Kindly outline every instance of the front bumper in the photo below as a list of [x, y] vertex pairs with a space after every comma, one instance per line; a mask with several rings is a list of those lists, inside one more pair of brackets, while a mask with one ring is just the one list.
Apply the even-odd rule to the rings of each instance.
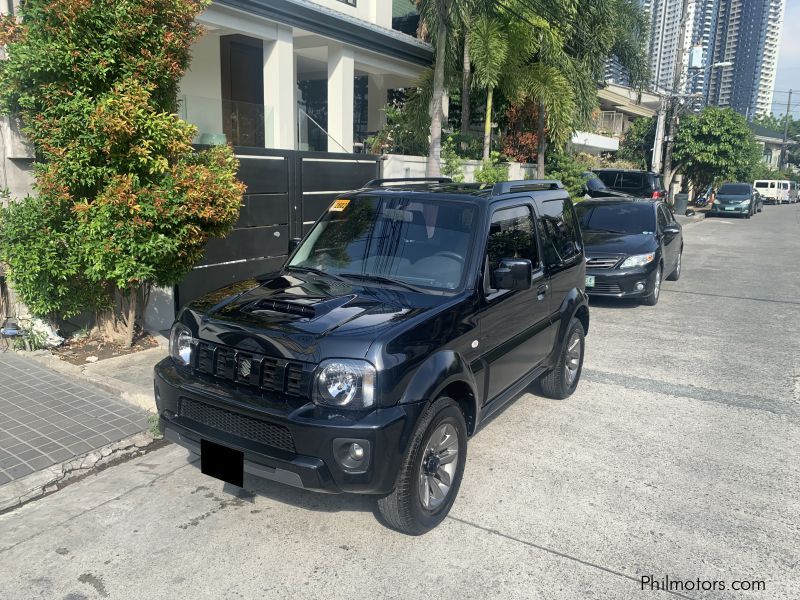
[[[310, 402], [293, 410], [280, 409], [228, 384], [213, 382], [195, 375], [189, 370], [176, 367], [171, 358], [166, 358], [154, 368], [155, 391], [160, 427], [167, 439], [200, 454], [201, 439], [241, 451], [244, 456], [244, 471], [263, 478], [314, 491], [333, 493], [385, 494], [391, 492], [409, 439], [425, 403], [410, 404], [355, 413], [322, 409]], [[362, 440], [369, 452], [369, 463], [357, 472], [347, 472], [334, 457], [335, 440]], [[262, 430], [277, 441], [265, 444]], [[188, 406], [204, 408], [187, 410]]]
[[[586, 293], [592, 296], [600, 296], [621, 298], [646, 296], [649, 291], [649, 282], [655, 269], [655, 265], [646, 267], [625, 270], [611, 269], [593, 270], [587, 269], [586, 275], [595, 277], [595, 285], [592, 287], [586, 286]], [[637, 288], [638, 283], [643, 285], [642, 289]]]
[[751, 209], [751, 205], [712, 205], [712, 206], [708, 214], [715, 216], [736, 215], [741, 216], [750, 213]]

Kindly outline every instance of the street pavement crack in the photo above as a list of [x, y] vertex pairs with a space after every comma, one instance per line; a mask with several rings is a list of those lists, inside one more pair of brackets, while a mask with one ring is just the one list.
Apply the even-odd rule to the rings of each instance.
[[29, 537], [4, 548], [0, 548], [0, 555], [9, 551], [40, 536], [72, 521], [84, 515], [109, 504], [130, 493], [149, 486], [154, 482], [171, 475], [185, 468], [192, 466], [199, 458], [198, 459], [159, 475], [152, 479], [146, 482], [128, 489], [117, 495], [99, 504], [78, 513], [58, 523], [51, 523], [47, 529], [40, 531]]
[[736, 296], [703, 292], [695, 292], [686, 290], [664, 289], [662, 288], [662, 293], [677, 294], [685, 294], [710, 297], [738, 300], [754, 301], [781, 304], [787, 304], [796, 306], [800, 306], [800, 301], [772, 299], [744, 296]]
[[706, 388], [690, 385], [670, 383], [664, 381], [589, 369], [584, 369], [583, 374], [585, 380], [597, 383], [620, 386], [629, 389], [656, 393], [692, 399], [707, 402], [711, 402], [794, 417], [800, 416], [800, 407], [791, 404], [791, 400], [784, 401], [744, 394]]
[[[635, 582], [637, 585], [641, 585], [641, 579], [613, 569], [588, 561], [579, 558], [554, 549], [507, 534], [495, 529], [487, 527], [450, 515], [446, 518], [480, 530], [551, 554], [607, 573], [622, 578]], [[693, 600], [692, 597], [670, 590], [660, 590], [664, 592], [677, 597]]]

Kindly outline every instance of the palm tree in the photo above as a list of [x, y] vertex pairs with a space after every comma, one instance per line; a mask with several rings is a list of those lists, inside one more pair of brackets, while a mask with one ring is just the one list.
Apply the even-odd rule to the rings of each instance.
[[420, 12], [421, 27], [426, 28], [434, 37], [435, 54], [432, 93], [429, 109], [431, 119], [430, 130], [430, 146], [426, 166], [426, 174], [430, 177], [439, 176], [441, 172], [441, 160], [442, 128], [444, 120], [445, 74], [446, 53], [453, 6], [455, 0], [418, 0], [418, 5]]
[[490, 149], [492, 118], [492, 109], [494, 90], [498, 85], [503, 74], [508, 54], [508, 39], [505, 32], [505, 24], [498, 19], [488, 15], [483, 15], [473, 22], [465, 42], [470, 48], [471, 58], [474, 63], [474, 80], [475, 84], [487, 90], [487, 95], [484, 130], [483, 151], [483, 159], [488, 160], [490, 156]]

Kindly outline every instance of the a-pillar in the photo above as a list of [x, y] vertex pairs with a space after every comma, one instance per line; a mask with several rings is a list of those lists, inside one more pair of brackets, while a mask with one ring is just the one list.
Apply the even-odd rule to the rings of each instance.
[[328, 52], [328, 152], [353, 152], [354, 102], [354, 54], [352, 50], [341, 46], [330, 46]]
[[264, 40], [264, 92], [265, 114], [265, 146], [274, 148], [294, 150], [296, 143], [296, 110], [295, 91], [296, 85], [293, 34], [291, 29], [278, 26], [276, 40]]

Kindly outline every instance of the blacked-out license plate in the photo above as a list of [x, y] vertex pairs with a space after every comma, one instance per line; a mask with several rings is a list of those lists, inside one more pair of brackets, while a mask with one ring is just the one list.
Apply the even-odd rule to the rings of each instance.
[[243, 452], [202, 439], [201, 440], [201, 473], [216, 478], [239, 487], [243, 487], [244, 465], [244, 457]]

